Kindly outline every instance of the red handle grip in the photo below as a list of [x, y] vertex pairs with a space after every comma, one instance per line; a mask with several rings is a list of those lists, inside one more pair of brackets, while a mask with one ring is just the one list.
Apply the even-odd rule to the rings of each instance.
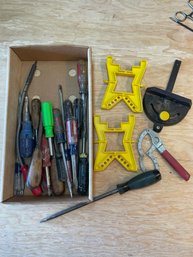
[[[28, 168], [29, 170], [28, 165], [25, 165], [25, 164], [21, 167], [21, 171], [23, 175], [24, 181], [24, 183], [26, 183], [28, 172]], [[34, 196], [40, 196], [42, 194], [42, 190], [40, 186], [36, 188], [32, 190], [31, 190]]]
[[175, 170], [184, 180], [188, 181], [190, 177], [190, 175], [181, 165], [166, 149], [163, 153], [160, 154], [163, 156], [163, 157]]

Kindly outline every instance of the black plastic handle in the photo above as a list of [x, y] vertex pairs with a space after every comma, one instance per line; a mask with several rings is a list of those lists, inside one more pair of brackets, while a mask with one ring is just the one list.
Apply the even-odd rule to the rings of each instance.
[[80, 157], [79, 161], [79, 165], [78, 180], [78, 193], [81, 195], [87, 195], [88, 193], [88, 181], [89, 177], [88, 168], [88, 161], [87, 157]]
[[171, 92], [172, 92], [177, 76], [180, 68], [181, 62], [180, 60], [175, 60], [170, 76], [169, 80], [167, 84], [166, 91]]
[[117, 189], [120, 194], [122, 194], [130, 190], [142, 188], [153, 184], [161, 180], [161, 175], [159, 171], [157, 170], [151, 170], [153, 171], [148, 171], [140, 174], [136, 176], [128, 181], [124, 183], [120, 184], [117, 185]]

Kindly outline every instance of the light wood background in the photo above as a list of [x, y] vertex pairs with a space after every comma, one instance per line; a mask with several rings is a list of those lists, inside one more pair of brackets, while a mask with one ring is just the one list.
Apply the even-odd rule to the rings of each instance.
[[[107, 55], [112, 55], [115, 62], [121, 64], [123, 69], [128, 69], [134, 64], [138, 64], [141, 59], [148, 60], [148, 66], [143, 81], [144, 87], [153, 86], [165, 88], [174, 60], [179, 59], [183, 61], [173, 92], [193, 99], [193, 33], [174, 23], [169, 18], [176, 11], [181, 10], [190, 12], [185, 0], [165, 0], [161, 1], [155, 0], [124, 0], [120, 1], [108, 0], [82, 1], [50, 0], [44, 1], [0, 0], [0, 129], [0, 153], [2, 149], [5, 115], [5, 97], [7, 66], [7, 50], [10, 45], [37, 44], [61, 44], [88, 45], [92, 47], [93, 57], [93, 82], [94, 88], [93, 105], [95, 114], [100, 114], [103, 121], [107, 121], [113, 126], [118, 126], [120, 122], [125, 120], [130, 112], [122, 102], [110, 111], [101, 110], [100, 105], [106, 87], [103, 81], [107, 78], [105, 63]], [[36, 201], [4, 203], [0, 205], [0, 256], [16, 256], [20, 257], [41, 256], [110, 256], [155, 257], [178, 256], [189, 257], [193, 256], [193, 180], [186, 182], [179, 178], [176, 173], [158, 156], [162, 178], [160, 183], [145, 189], [130, 192], [123, 195], [115, 195], [49, 222], [40, 224], [39, 220], [54, 211], [70, 205], [70, 200], [63, 201], [56, 199], [43, 202], [40, 200]], [[168, 149], [193, 176], [193, 108], [181, 123], [171, 127], [164, 128], [161, 137]], [[104, 172], [94, 174], [94, 189], [95, 194], [104, 192], [133, 174], [124, 170], [117, 162], [113, 162]], [[132, 140], [136, 141], [141, 129], [153, 126], [143, 114], [136, 114], [136, 125]], [[111, 147], [117, 146], [116, 140], [113, 139]], [[137, 157], [136, 147], [133, 143], [136, 159]]]

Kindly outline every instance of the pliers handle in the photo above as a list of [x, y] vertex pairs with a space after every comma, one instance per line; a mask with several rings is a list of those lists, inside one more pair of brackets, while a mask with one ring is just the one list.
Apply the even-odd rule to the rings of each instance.
[[186, 170], [166, 149], [164, 145], [156, 132], [151, 129], [145, 129], [141, 134], [145, 135], [149, 135], [150, 139], [151, 137], [152, 144], [154, 147], [161, 155], [170, 165], [170, 166], [174, 168], [174, 169], [184, 180], [188, 181], [190, 177], [190, 175]]

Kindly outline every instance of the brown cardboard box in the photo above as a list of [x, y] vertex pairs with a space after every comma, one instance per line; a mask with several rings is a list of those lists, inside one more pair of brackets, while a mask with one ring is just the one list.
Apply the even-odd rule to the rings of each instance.
[[[79, 90], [77, 82], [76, 69], [77, 60], [86, 59], [88, 62], [88, 113], [88, 129], [89, 133], [88, 138], [89, 168], [89, 194], [88, 198], [92, 200], [93, 191], [92, 182], [93, 164], [92, 123], [92, 89], [91, 66], [91, 49], [88, 47], [64, 45], [33, 45], [29, 46], [22, 46], [10, 47], [9, 52], [9, 58], [7, 94], [6, 123], [4, 140], [3, 161], [3, 174], [0, 198], [1, 202], [13, 197], [14, 174], [15, 156], [15, 142], [16, 128], [17, 114], [18, 96], [20, 91], [23, 87], [27, 75], [33, 62], [37, 59], [37, 69], [39, 71], [33, 79], [28, 92], [30, 100], [35, 95], [39, 95], [42, 101], [51, 101], [54, 107], [59, 107], [58, 92], [58, 85], [61, 84], [63, 88], [64, 98], [66, 98], [71, 95], [79, 96]], [[26, 190], [26, 195], [31, 194]], [[23, 196], [23, 200], [28, 196]], [[17, 196], [13, 199], [17, 201]]]

